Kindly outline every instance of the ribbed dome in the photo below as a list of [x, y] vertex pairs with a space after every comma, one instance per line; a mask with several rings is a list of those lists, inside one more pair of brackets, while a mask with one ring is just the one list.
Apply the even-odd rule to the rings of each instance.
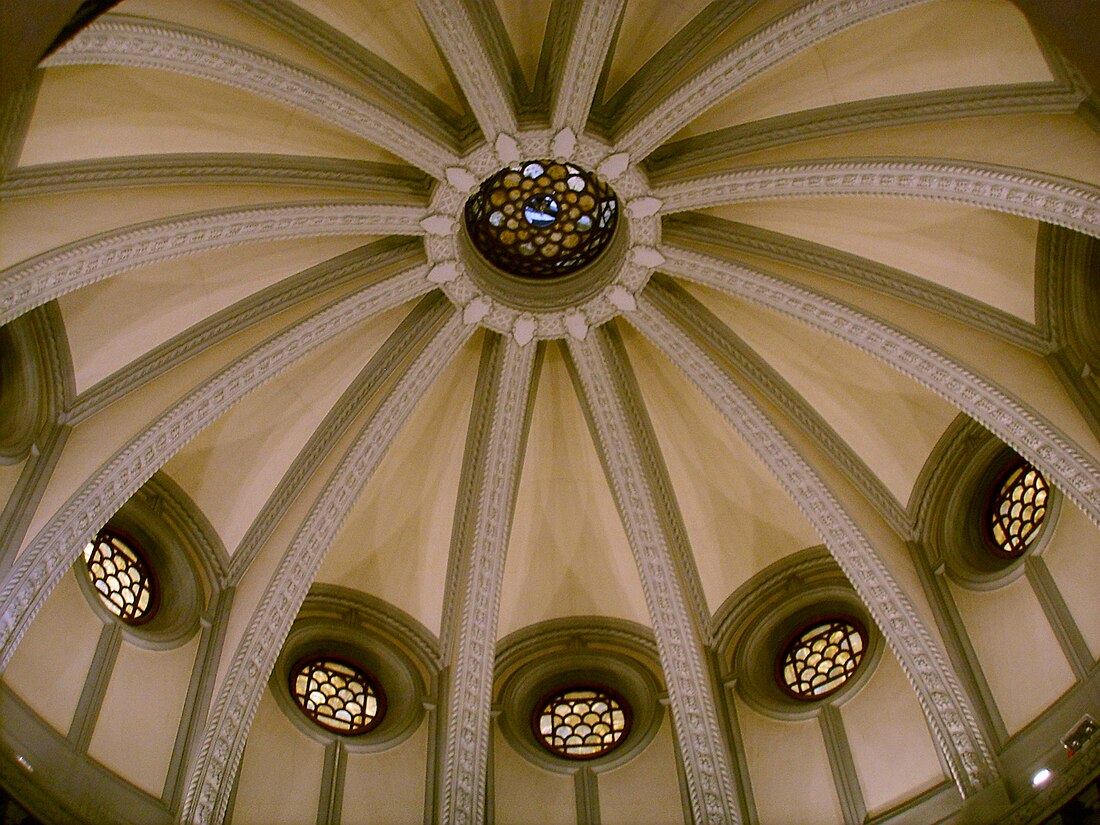
[[[3, 496], [0, 608], [0, 783], [43, 821], [233, 822], [796, 823], [1040, 821], [1098, 770], [1100, 746], [1068, 758], [1058, 740], [1087, 712], [1100, 719], [1100, 384], [1100, 140], [1096, 101], [1080, 76], [1007, 0], [683, 0], [400, 0], [124, 0], [46, 58], [1, 117], [0, 486]], [[140, 625], [117, 620], [96, 592], [128, 593], [127, 563], [89, 576], [82, 550], [105, 526], [132, 546], [157, 605]], [[997, 494], [1005, 531], [1026, 523], [1027, 543], [999, 553], [986, 522]], [[1045, 765], [1055, 778], [1033, 790], [1030, 775]]]

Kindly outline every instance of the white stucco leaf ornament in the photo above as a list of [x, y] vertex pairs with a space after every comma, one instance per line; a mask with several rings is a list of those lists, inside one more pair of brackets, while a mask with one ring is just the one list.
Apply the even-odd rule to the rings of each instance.
[[522, 316], [517, 318], [513, 326], [513, 335], [517, 343], [521, 346], [525, 346], [533, 339], [536, 328], [536, 323], [533, 318], [526, 316]]
[[610, 155], [601, 162], [598, 169], [600, 175], [610, 180], [615, 180], [625, 172], [629, 165], [630, 161], [629, 153], [621, 152]]
[[663, 203], [660, 199], [650, 196], [643, 196], [632, 200], [627, 204], [632, 216], [636, 218], [643, 218], [652, 216], [658, 213]]
[[453, 228], [453, 224], [452, 219], [444, 215], [433, 214], [424, 218], [419, 222], [421, 227], [429, 234], [438, 236], [451, 235]]
[[560, 160], [568, 160], [574, 153], [576, 148], [577, 140], [576, 136], [571, 128], [565, 127], [556, 134], [551, 145], [551, 152], [554, 157]]
[[428, 280], [433, 283], [442, 284], [451, 282], [459, 276], [460, 272], [457, 262], [452, 260], [438, 263], [432, 267], [427, 276]]
[[465, 167], [447, 167], [446, 172], [447, 180], [454, 188], [466, 193], [470, 192], [477, 184], [479, 179]]
[[624, 312], [629, 312], [637, 309], [637, 302], [635, 296], [622, 285], [615, 285], [608, 293], [608, 299], [615, 307]]
[[463, 321], [467, 324], [476, 324], [483, 320], [489, 314], [491, 307], [490, 303], [481, 297], [477, 297], [470, 301], [465, 307], [463, 313]]
[[565, 316], [565, 325], [567, 330], [571, 336], [579, 340], [584, 340], [588, 334], [589, 326], [586, 318], [582, 313], [574, 311]]
[[520, 151], [519, 144], [513, 136], [503, 132], [497, 135], [494, 147], [498, 158], [502, 164], [507, 165], [520, 161]]
[[659, 250], [653, 247], [643, 246], [634, 246], [631, 252], [633, 262], [641, 266], [652, 268], [661, 266], [666, 260]]

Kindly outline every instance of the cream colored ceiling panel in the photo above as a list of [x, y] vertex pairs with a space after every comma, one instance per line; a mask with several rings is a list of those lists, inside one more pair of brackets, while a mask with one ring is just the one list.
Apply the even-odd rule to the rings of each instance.
[[816, 719], [804, 721], [779, 721], [756, 713], [735, 695], [734, 704], [742, 736], [752, 791], [760, 822], [788, 825], [840, 825], [844, 822], [820, 726]]
[[754, 311], [737, 299], [693, 285], [689, 289], [791, 384], [796, 391], [816, 410], [868, 465], [900, 502], [906, 502], [927, 456], [957, 412], [951, 405], [886, 365], [844, 343], [824, 335], [799, 322], [777, 314]]
[[296, 456], [339, 397], [404, 316], [408, 315], [408, 307], [399, 307], [354, 328], [312, 352], [245, 399], [200, 434], [168, 463], [165, 469], [207, 517], [231, 553], [247, 529]]
[[548, 619], [581, 615], [611, 616], [649, 625], [650, 621], [635, 562], [601, 463], [558, 345], [547, 345], [537, 389], [505, 568], [497, 637]]
[[1096, 585], [1100, 580], [1100, 535], [1081, 510], [1063, 499], [1056, 522], [1045, 529], [1054, 529], [1054, 533], [1042, 553], [1042, 557], [1094, 658], [1100, 660], [1100, 602], [1097, 598]]
[[[687, 24], [708, 5], [709, 0], [682, 0], [670, 3], [665, 0], [627, 0], [607, 79], [606, 96], [610, 97], [682, 28]], [[512, 0], [497, 0], [505, 6]]]
[[945, 777], [923, 713], [912, 689], [893, 654], [887, 649], [883, 653], [873, 676], [858, 692], [844, 702], [840, 710], [864, 800], [870, 815], [880, 813], [944, 781]]
[[1034, 262], [1038, 222], [968, 206], [889, 198], [871, 199], [836, 197], [762, 202], [714, 208], [706, 211], [722, 218], [747, 223], [833, 247], [891, 266], [974, 298], [1032, 323], [1035, 319], [1034, 292]]
[[721, 164], [722, 169], [843, 157], [918, 157], [971, 161], [1039, 171], [1093, 184], [1100, 184], [1100, 135], [1081, 118], [1072, 114], [1027, 113], [963, 119], [868, 130], [798, 143], [769, 150], [742, 155]]
[[518, 61], [529, 87], [533, 85], [537, 71], [548, 19], [552, 4], [551, 0], [495, 0], [501, 18], [510, 39]]
[[719, 128], [796, 111], [864, 99], [959, 87], [1049, 81], [1053, 77], [1024, 16], [1006, 0], [936, 0], [868, 21], [832, 37], [776, 66], [690, 124], [677, 137], [700, 134]]
[[298, 5], [367, 48], [434, 94], [458, 112], [464, 110], [441, 57], [417, 8], [414, 0], [376, 0], [366, 4], [359, 0], [296, 0]]
[[821, 540], [787, 494], [733, 428], [672, 362], [624, 324], [624, 335], [669, 474], [699, 572], [709, 610], [713, 614], [738, 587], [762, 569], [793, 552], [818, 544]]
[[148, 650], [123, 642], [119, 649], [88, 750], [89, 755], [124, 778], [156, 797], [161, 794], [171, 761], [199, 641], [198, 633], [188, 643], [167, 651]]
[[69, 572], [64, 575], [31, 624], [3, 674], [3, 681], [10, 688], [51, 726], [63, 736], [67, 733], [84, 686], [103, 626], [102, 620], [94, 614], [73, 574]]
[[[195, 255], [127, 272], [62, 297], [59, 301], [70, 346], [78, 393], [208, 316], [305, 269], [367, 242], [369, 237], [300, 239], [248, 245]], [[113, 335], [104, 335], [104, 324], [110, 324]], [[159, 307], [156, 313], [148, 312], [151, 305]]]
[[234, 807], [230, 813], [235, 825], [272, 825], [276, 823], [311, 823], [316, 821], [319, 802], [325, 749], [323, 744], [304, 735], [296, 729], [271, 696], [270, 690], [266, 690], [251, 728], [241, 763]]
[[975, 591], [957, 586], [949, 580], [950, 590], [1009, 735], [1017, 733], [1074, 684], [1075, 678], [1028, 579], [1021, 576], [1012, 582], [990, 591]]
[[675, 744], [672, 731], [670, 714], [666, 712], [657, 733], [646, 749], [622, 766], [598, 773], [598, 784], [601, 825], [637, 825], [680, 822], [683, 815], [680, 786], [677, 773]]
[[502, 825], [524, 825], [531, 822], [532, 811], [537, 809], [537, 822], [541, 825], [576, 825], [576, 800], [573, 777], [569, 774], [555, 773], [538, 768], [517, 753], [502, 735], [499, 728], [494, 725], [493, 758], [491, 765], [495, 814], [493, 821]]
[[25, 165], [91, 158], [183, 152], [254, 152], [401, 162], [398, 158], [378, 147], [303, 112], [226, 86], [173, 73], [113, 66], [51, 68], [45, 72], [19, 164]]
[[406, 740], [386, 750], [375, 753], [347, 752], [344, 776], [341, 814], [340, 825], [375, 825], [380, 822], [422, 822], [428, 761], [430, 716], [426, 716], [417, 731]]
[[336, 539], [317, 577], [317, 581], [352, 587], [385, 600], [410, 614], [434, 632], [439, 630], [456, 500], [482, 337], [476, 334], [430, 389], [394, 441]]

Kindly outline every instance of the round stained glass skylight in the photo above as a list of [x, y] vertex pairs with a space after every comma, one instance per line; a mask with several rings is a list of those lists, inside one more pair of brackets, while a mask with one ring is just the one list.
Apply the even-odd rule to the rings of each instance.
[[987, 534], [997, 555], [1014, 558], [1022, 554], [1038, 536], [1047, 512], [1048, 485], [1042, 474], [1027, 462], [1019, 462], [1006, 475], [986, 508]]
[[855, 675], [866, 649], [866, 635], [861, 625], [854, 618], [834, 617], [817, 620], [797, 631], [784, 647], [777, 662], [777, 678], [780, 685], [788, 694], [797, 699], [811, 701], [825, 697], [838, 690]]
[[591, 759], [604, 754], [619, 745], [629, 726], [629, 709], [625, 702], [607, 690], [599, 687], [578, 686], [557, 692], [541, 702], [534, 720], [535, 731], [541, 744], [555, 754], [574, 759]]
[[510, 274], [537, 280], [553, 279], [579, 270], [598, 258], [612, 239], [618, 219], [619, 205], [616, 195], [606, 183], [573, 164], [546, 160], [530, 160], [501, 170], [485, 181], [464, 206], [466, 228], [475, 248], [489, 263]]
[[152, 619], [158, 605], [157, 586], [150, 567], [143, 554], [135, 543], [110, 530], [104, 529], [84, 549], [83, 556], [90, 579], [105, 607], [127, 624], [140, 624]]
[[291, 693], [302, 711], [319, 726], [327, 730], [344, 735], [354, 735], [366, 732], [381, 720], [383, 712], [383, 698], [380, 690], [363, 670], [350, 662], [330, 656], [323, 656], [302, 660], [291, 672]]

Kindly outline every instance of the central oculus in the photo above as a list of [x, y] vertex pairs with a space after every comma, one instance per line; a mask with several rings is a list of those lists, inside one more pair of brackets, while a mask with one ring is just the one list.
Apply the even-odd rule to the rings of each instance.
[[468, 200], [465, 207], [465, 224], [473, 245], [489, 263], [509, 274], [535, 280], [549, 280], [573, 273], [593, 262], [603, 253], [614, 234], [619, 211], [617, 198], [609, 186], [594, 175], [572, 164], [546, 160], [531, 160], [502, 169], [485, 181]]

